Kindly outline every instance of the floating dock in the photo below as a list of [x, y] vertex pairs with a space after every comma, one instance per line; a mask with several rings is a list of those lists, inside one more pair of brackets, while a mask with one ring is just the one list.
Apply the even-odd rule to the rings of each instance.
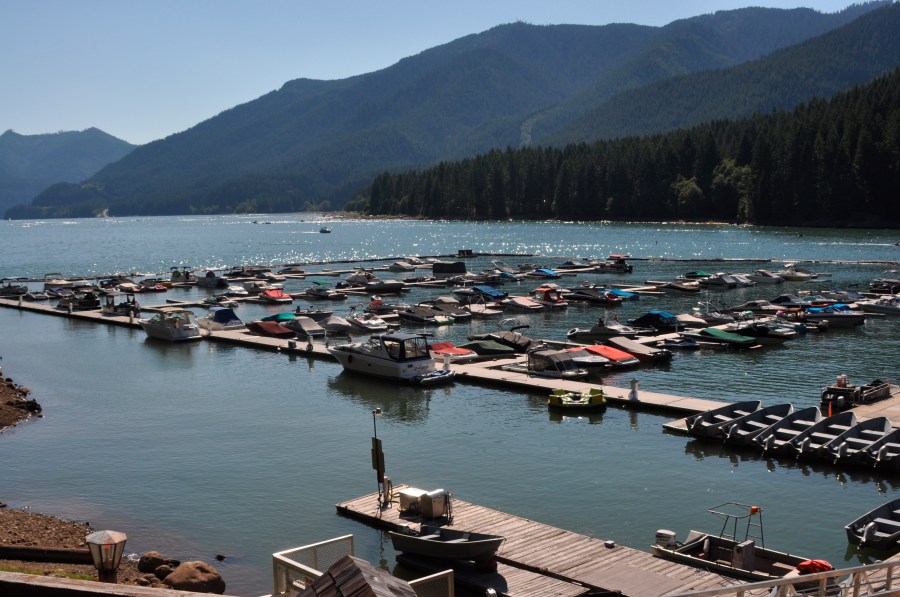
[[[646, 597], [733, 586], [738, 582], [724, 576], [656, 557], [649, 553], [616, 544], [613, 540], [590, 537], [453, 498], [452, 503], [452, 529], [503, 536], [505, 540], [498, 553], [496, 570], [479, 571], [472, 566], [454, 566], [454, 575], [457, 582], [477, 591], [492, 589], [500, 596], [517, 597], [531, 595], [585, 596], [607, 593], [631, 597]], [[423, 518], [416, 513], [400, 512], [396, 502], [386, 509], [379, 509], [377, 494], [373, 493], [336, 505], [338, 514], [358, 520], [376, 528], [402, 532], [408, 529], [417, 530]], [[428, 573], [446, 569], [448, 564], [402, 554], [397, 560], [405, 566]], [[395, 495], [407, 487], [397, 486]], [[439, 524], [447, 519], [435, 519]]]

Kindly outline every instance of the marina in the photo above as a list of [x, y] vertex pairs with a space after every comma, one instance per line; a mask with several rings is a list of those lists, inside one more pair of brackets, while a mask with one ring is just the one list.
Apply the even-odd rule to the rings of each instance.
[[[797, 408], [820, 404], [822, 388], [844, 373], [852, 385], [897, 378], [892, 365], [872, 356], [895, 354], [895, 320], [884, 316], [852, 329], [799, 336], [779, 346], [743, 351], [708, 348], [675, 351], [668, 364], [592, 371], [586, 382], [545, 379], [497, 369], [504, 359], [450, 365], [458, 373], [454, 384], [418, 389], [344, 373], [319, 339], [307, 353], [305, 341], [261, 337], [233, 331], [213, 333], [187, 345], [149, 340], [128, 318], [49, 308], [57, 316], [43, 317], [14, 302], [0, 310], [0, 351], [4, 373], [28, 385], [45, 409], [45, 417], [9, 431], [2, 438], [11, 462], [30, 462], [11, 476], [3, 501], [129, 531], [129, 550], [161, 549], [185, 559], [227, 555], [217, 566], [229, 583], [228, 594], [257, 595], [271, 591], [271, 554], [286, 547], [353, 532], [358, 555], [385, 568], [401, 567], [385, 534], [334, 514], [334, 506], [374, 485], [368, 452], [373, 410], [381, 408], [377, 435], [383, 439], [388, 474], [413, 486], [446, 487], [471, 503], [590, 537], [613, 538], [617, 544], [647, 553], [658, 528], [705, 528], [704, 507], [734, 498], [766, 507], [768, 543], [786, 551], [824, 558], [840, 568], [870, 560], [866, 550], [848, 546], [843, 527], [852, 518], [888, 500], [897, 487], [896, 472], [775, 459], [662, 430], [694, 412], [759, 395], [767, 403], [790, 402]], [[561, 264], [565, 255], [631, 252], [632, 274], [580, 272], [557, 281], [562, 287], [582, 282], [645, 287], [644, 280], [671, 279], [687, 270], [778, 270], [772, 259], [816, 260], [815, 269], [833, 272], [832, 281], [817, 288], [861, 287], [889, 272], [888, 239], [869, 232], [806, 232], [803, 238], [781, 231], [706, 228], [684, 235], [685, 226], [603, 228], [608, 245], [594, 248], [597, 226], [405, 222], [402, 241], [388, 239], [394, 223], [330, 222], [331, 235], [309, 234], [316, 243], [305, 256], [303, 233], [271, 243], [281, 233], [316, 225], [287, 218], [265, 227], [242, 227], [242, 218], [74, 223], [62, 230], [53, 223], [8, 229], [3, 245], [12, 266], [3, 275], [40, 280], [45, 270], [99, 277], [117, 271], [163, 272], [186, 256], [213, 254], [191, 246], [222, 247], [221, 239], [241, 230], [266, 234], [216, 254], [220, 262], [189, 261], [192, 271], [236, 263], [303, 263], [304, 277], [285, 279], [285, 293], [302, 294], [320, 269], [350, 270], [360, 262], [376, 271], [400, 255], [431, 254], [454, 260], [458, 247], [475, 248], [465, 262], [470, 272], [489, 267], [492, 253], [510, 263]], [[572, 301], [567, 309], [518, 316], [529, 337], [564, 343], [566, 329], [591, 326], [598, 319], [627, 321], [655, 308], [686, 313], [700, 300], [733, 304], [816, 288], [801, 282], [785, 282], [775, 291], [753, 287], [697, 294], [666, 292], [606, 307]], [[547, 398], [555, 388], [603, 388], [609, 404], [604, 411], [576, 414], [547, 411]], [[242, 299], [235, 311], [245, 323], [298, 307], [322, 306], [344, 317], [352, 305], [364, 306], [371, 297], [361, 295], [342, 304], [295, 300], [294, 305], [268, 306]], [[466, 343], [466, 336], [497, 330], [499, 319], [428, 328], [400, 323], [402, 331], [431, 333], [434, 342]], [[142, 307], [202, 302], [210, 290], [177, 286], [163, 293], [137, 295]], [[90, 241], [101, 229], [110, 242], [141, 247], [143, 265], [92, 253]], [[108, 471], [92, 459], [59, 465], [61, 453], [92, 454], [96, 437], [112, 437], [120, 446]], [[63, 232], [76, 249], [67, 261], [23, 248], [48, 245]], [[384, 301], [415, 304], [449, 292], [446, 286], [428, 285]], [[542, 283], [538, 280], [501, 285], [509, 294], [526, 295]], [[890, 411], [893, 399], [854, 407], [860, 419], [867, 408]], [[853, 503], [844, 516], [820, 516], [835, 503]], [[766, 254], [746, 261], [747, 241], [766, 248]], [[440, 238], [445, 245], [429, 250], [424, 241]], [[380, 256], [369, 242], [392, 248]], [[83, 489], [83, 478], [95, 479], [96, 488]], [[552, 237], [566, 237], [565, 246], [552, 246]], [[633, 380], [639, 401], [630, 401]]]

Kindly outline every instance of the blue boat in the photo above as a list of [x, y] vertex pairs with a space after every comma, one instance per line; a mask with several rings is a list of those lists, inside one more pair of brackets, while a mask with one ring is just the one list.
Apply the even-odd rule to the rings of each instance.
[[663, 333], [677, 332], [683, 330], [685, 326], [671, 312], [656, 309], [652, 309], [647, 313], [635, 319], [628, 320], [629, 325], [641, 327], [651, 327]]

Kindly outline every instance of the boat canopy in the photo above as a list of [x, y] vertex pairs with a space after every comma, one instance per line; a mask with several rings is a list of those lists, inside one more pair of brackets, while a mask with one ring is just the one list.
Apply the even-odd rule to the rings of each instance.
[[490, 286], [486, 285], [477, 285], [473, 286], [473, 290], [491, 299], [496, 300], [501, 300], [507, 297], [507, 293], [496, 289]]
[[241, 321], [231, 308], [223, 307], [213, 307], [209, 310], [213, 315], [212, 320], [218, 323], [226, 324], [235, 322], [239, 323]]
[[296, 319], [296, 314], [292, 312], [283, 312], [268, 316], [262, 318], [261, 321], [272, 321], [277, 322], [290, 321]]

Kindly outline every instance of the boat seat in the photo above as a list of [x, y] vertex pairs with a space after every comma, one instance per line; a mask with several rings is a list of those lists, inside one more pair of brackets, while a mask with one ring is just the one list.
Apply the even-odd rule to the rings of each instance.
[[881, 430], [873, 429], [871, 430], [861, 430], [862, 433], [878, 438], [883, 437], [885, 432]]
[[749, 420], [745, 422], [747, 425], [754, 426], [760, 428], [766, 428], [770, 426], [768, 423], [760, 421], [755, 421]]
[[851, 426], [845, 425], [839, 425], [835, 424], [830, 426], [833, 429], [843, 431], [841, 432], [846, 431], [851, 428]]
[[440, 539], [441, 535], [439, 534], [430, 534], [428, 535], [421, 535], [417, 537], [420, 539], [425, 539], [429, 540]]
[[846, 442], [866, 446], [871, 445], [876, 440], [872, 439], [850, 437], [845, 439]]
[[896, 530], [900, 530], [900, 521], [891, 519], [879, 518], [875, 518], [874, 520], [878, 525], [880, 527], [888, 527], [892, 528]]
[[817, 438], [830, 441], [830, 440], [834, 439], [838, 436], [834, 434], [825, 433], [821, 432], [815, 432], [809, 435], [812, 437]]

